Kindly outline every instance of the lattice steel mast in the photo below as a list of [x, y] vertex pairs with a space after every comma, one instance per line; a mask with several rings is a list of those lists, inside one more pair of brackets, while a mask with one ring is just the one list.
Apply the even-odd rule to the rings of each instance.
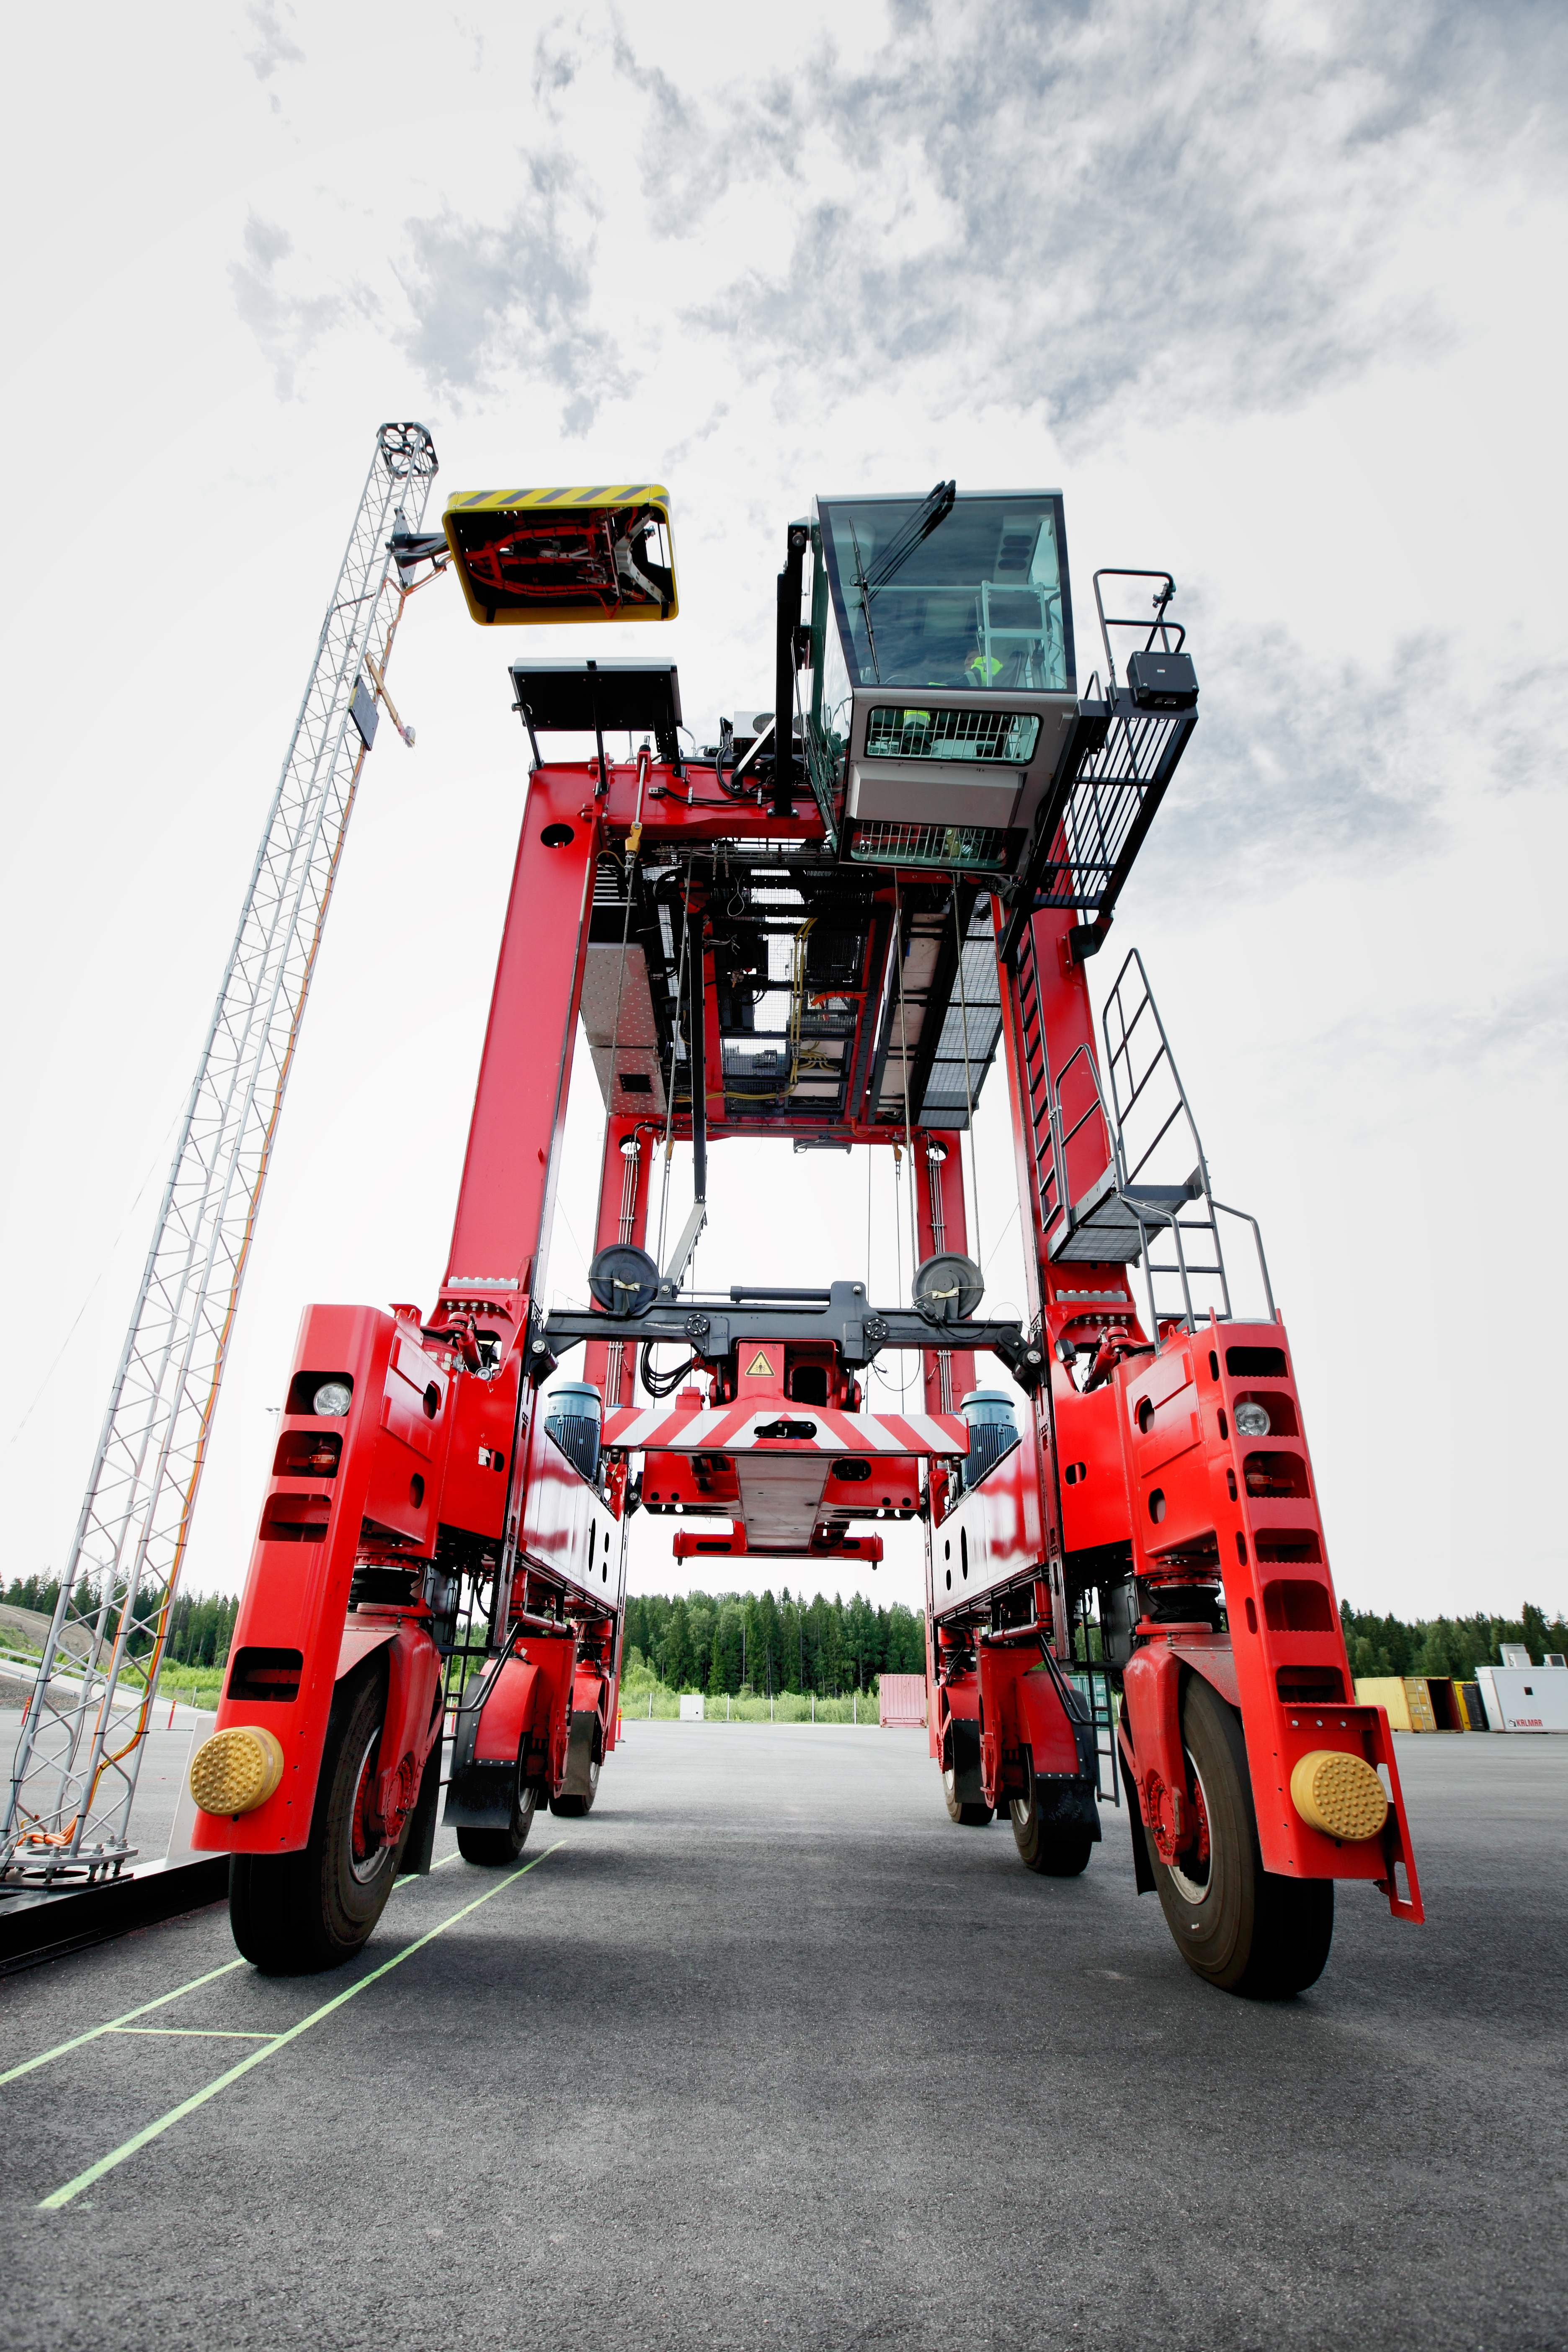
[[263, 835], [192, 1091], [16, 1758], [0, 1842], [0, 1867], [14, 1879], [115, 1872], [129, 1854], [128, 1828], [142, 1750], [262, 1190], [344, 837], [401, 610], [433, 550], [417, 537], [437, 462], [431, 436], [416, 423], [383, 425]]

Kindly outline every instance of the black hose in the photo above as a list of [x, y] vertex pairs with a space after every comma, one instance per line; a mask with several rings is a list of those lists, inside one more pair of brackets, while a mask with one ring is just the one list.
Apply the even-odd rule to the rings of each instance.
[[698, 1358], [693, 1353], [681, 1365], [664, 1372], [656, 1371], [652, 1363], [653, 1349], [657, 1343], [650, 1340], [644, 1343], [640, 1352], [639, 1370], [644, 1387], [652, 1398], [662, 1399], [675, 1392], [697, 1365]]

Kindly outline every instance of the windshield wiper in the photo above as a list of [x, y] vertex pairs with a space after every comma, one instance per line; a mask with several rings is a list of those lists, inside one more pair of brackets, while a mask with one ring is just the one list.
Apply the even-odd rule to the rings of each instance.
[[881, 683], [869, 603], [871, 585], [866, 574], [857, 530], [851, 520], [850, 529], [856, 565], [856, 584], [858, 590], [875, 682]]
[[[924, 540], [944, 520], [952, 509], [956, 496], [955, 479], [938, 483], [881, 558], [875, 564], [868, 577], [862, 572], [859, 583], [863, 593], [883, 588], [903, 567]], [[857, 541], [857, 562], [860, 562]]]

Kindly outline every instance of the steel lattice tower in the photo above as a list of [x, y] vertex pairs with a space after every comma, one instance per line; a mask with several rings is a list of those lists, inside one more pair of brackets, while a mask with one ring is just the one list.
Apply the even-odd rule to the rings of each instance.
[[0, 1845], [5, 1874], [45, 1882], [63, 1873], [112, 1874], [129, 1855], [129, 1815], [212, 1423], [282, 1102], [382, 682], [416, 559], [390, 544], [395, 531], [416, 537], [437, 465], [432, 439], [419, 424], [387, 425], [381, 430], [256, 861], [196, 1073], [15, 1764]]

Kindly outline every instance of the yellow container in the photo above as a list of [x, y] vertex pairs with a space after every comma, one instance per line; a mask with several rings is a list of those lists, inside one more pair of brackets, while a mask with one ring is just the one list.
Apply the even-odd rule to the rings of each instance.
[[1359, 1678], [1354, 1685], [1357, 1704], [1383, 1706], [1386, 1713], [1392, 1729], [1434, 1733], [1438, 1727], [1426, 1677], [1389, 1677]]

